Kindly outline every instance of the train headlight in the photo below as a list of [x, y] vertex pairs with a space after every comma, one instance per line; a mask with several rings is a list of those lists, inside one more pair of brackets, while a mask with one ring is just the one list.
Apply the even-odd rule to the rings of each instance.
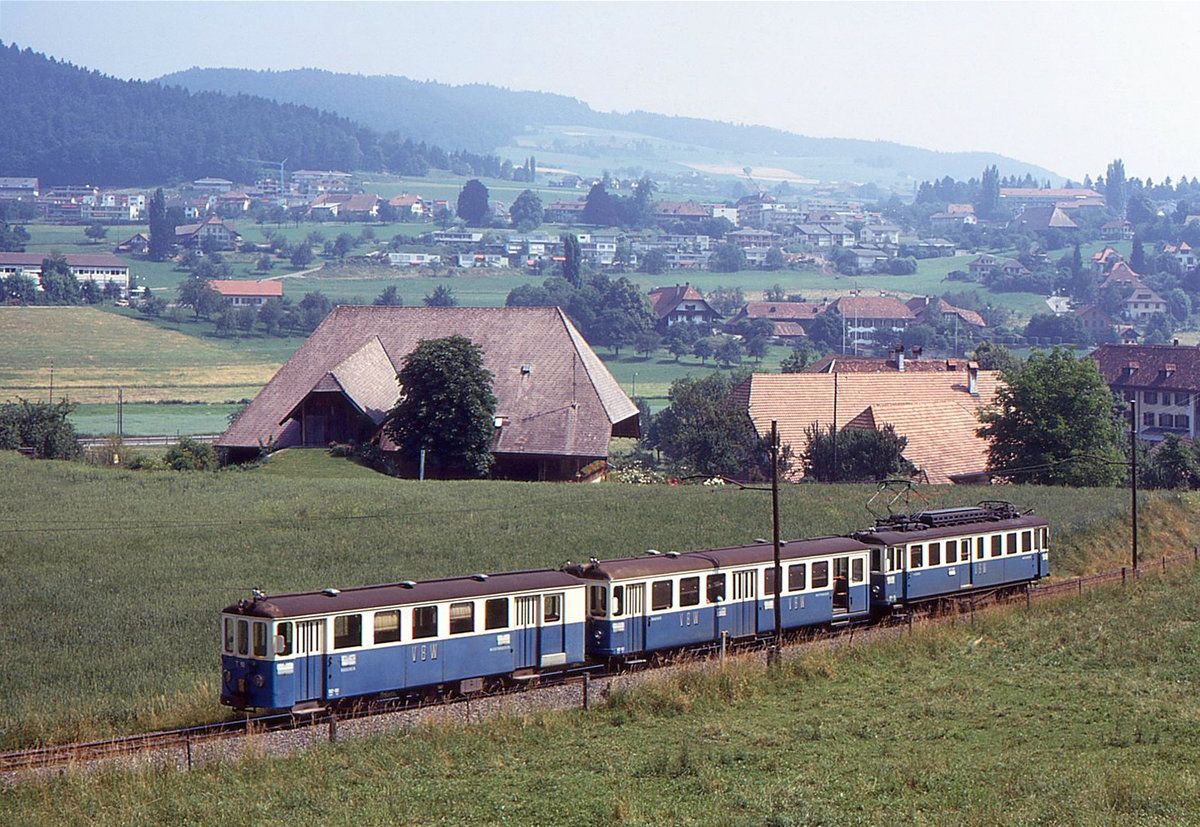
[[260, 689], [264, 686], [265, 682], [264, 676], [261, 674], [257, 674], [253, 676], [253, 680], [255, 687]]

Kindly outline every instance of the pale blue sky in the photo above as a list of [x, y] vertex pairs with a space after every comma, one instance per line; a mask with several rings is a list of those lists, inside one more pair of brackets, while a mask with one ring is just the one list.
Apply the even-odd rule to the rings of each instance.
[[636, 109], [772, 126], [809, 135], [891, 140], [943, 151], [990, 150], [1042, 165], [1076, 179], [1102, 172], [1112, 158], [1122, 156], [1129, 176], [1200, 176], [1194, 79], [1200, 3], [1071, 3], [565, 2], [541, 3], [475, 2], [40, 2], [0, 0], [0, 39], [122, 78], [150, 78], [195, 65], [282, 69], [312, 66], [339, 72], [400, 75], [457, 84], [475, 82], [568, 94], [604, 111]]

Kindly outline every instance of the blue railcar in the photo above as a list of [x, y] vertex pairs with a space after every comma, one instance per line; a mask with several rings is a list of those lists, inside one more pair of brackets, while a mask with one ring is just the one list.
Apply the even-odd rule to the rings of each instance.
[[1049, 527], [1046, 521], [1030, 514], [1021, 515], [1009, 504], [992, 503], [969, 509], [950, 509], [891, 517], [873, 529], [855, 535], [873, 547], [871, 555], [871, 602], [876, 611], [962, 594], [1004, 588], [1034, 582], [1049, 575]]
[[283, 709], [322, 704], [335, 699], [390, 693], [407, 693], [440, 686], [476, 688], [483, 677], [528, 674], [584, 661], [584, 587], [577, 578], [554, 570], [538, 570], [266, 597], [261, 594], [225, 608], [222, 617], [223, 645], [221, 703], [239, 708]]
[[[563, 569], [587, 582], [587, 654], [598, 659], [634, 659], [648, 652], [720, 642], [723, 636], [732, 639], [767, 635], [774, 632], [774, 554], [772, 544], [759, 544], [710, 550], [662, 554], [652, 552], [643, 557], [597, 561]], [[871, 609], [867, 572], [870, 546], [855, 538], [836, 536], [791, 541], [781, 544], [781, 626], [786, 629], [825, 624], [867, 615]]]

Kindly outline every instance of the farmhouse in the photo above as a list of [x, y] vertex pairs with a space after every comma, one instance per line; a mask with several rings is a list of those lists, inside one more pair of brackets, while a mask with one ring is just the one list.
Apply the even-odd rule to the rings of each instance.
[[[257, 456], [261, 446], [325, 447], [331, 442], [378, 440], [384, 419], [400, 396], [395, 376], [404, 358], [421, 340], [461, 334], [483, 348], [485, 367], [492, 372], [497, 403], [492, 451], [495, 458], [493, 477], [530, 480], [572, 480], [588, 466], [607, 460], [610, 438], [639, 435], [638, 410], [565, 315], [557, 308], [510, 307], [496, 308], [358, 307], [336, 307], [216, 443], [234, 461]], [[385, 450], [391, 445], [385, 436], [380, 440]]]
[[189, 248], [200, 249], [207, 246], [212, 249], [223, 250], [234, 249], [241, 241], [241, 236], [234, 225], [215, 216], [202, 223], [176, 226], [175, 231], [175, 240], [178, 245]]
[[720, 318], [720, 314], [711, 306], [697, 289], [687, 284], [653, 288], [648, 295], [655, 313], [659, 320], [658, 326], [660, 331], [664, 331], [672, 325], [682, 323], [703, 325], [711, 332], [712, 325]]
[[[129, 264], [112, 253], [100, 253], [98, 254], [69, 254], [64, 256], [67, 266], [80, 282], [92, 281], [102, 288], [109, 283], [113, 283], [120, 287], [123, 296], [128, 293], [130, 277]], [[0, 252], [0, 276], [11, 274], [20, 274], [35, 280], [40, 279], [43, 261], [47, 255], [39, 253], [16, 253]]]
[[1090, 355], [1113, 392], [1128, 402], [1137, 402], [1137, 432], [1142, 438], [1155, 441], [1170, 433], [1190, 439], [1198, 437], [1197, 418], [1200, 410], [1200, 349], [1188, 346], [1103, 344]]
[[229, 301], [235, 307], [249, 306], [254, 307], [259, 307], [271, 299], [283, 299], [283, 282], [278, 280], [242, 280], [216, 279], [208, 282], [210, 288]]

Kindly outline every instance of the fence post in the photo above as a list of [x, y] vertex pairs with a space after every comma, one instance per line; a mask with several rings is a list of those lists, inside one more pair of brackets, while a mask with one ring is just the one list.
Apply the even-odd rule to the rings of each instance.
[[1082, 577], [1077, 578], [1078, 592], [1081, 596], [1083, 592], [1083, 582]]
[[913, 627], [913, 615], [911, 611], [907, 614], [908, 622], [907, 624], [908, 628], [908, 634], [911, 638]]
[[1193, 550], [1193, 554], [1194, 560], [1200, 560], [1200, 546], [1194, 546]]
[[329, 740], [331, 743], [336, 741], [337, 737], [337, 718], [336, 713], [332, 712], [331, 711], [328, 729], [329, 735]]
[[720, 640], [720, 648], [719, 661], [723, 664], [725, 660], [726, 650], [727, 632], [722, 630]]
[[1166, 572], [1166, 558], [1165, 554], [1162, 558], [1162, 570], [1165, 575]]
[[191, 737], [190, 739], [190, 733], [185, 736], [186, 740], [186, 749], [187, 767], [190, 772], [193, 767], [193, 755]]
[[582, 705], [584, 710], [589, 710], [589, 704], [590, 674], [586, 672], [583, 674], [582, 693]]
[[1031, 608], [1031, 589], [1029, 584], [1026, 584], [1025, 592], [1026, 600], [1026, 606], [1028, 612]]
[[1126, 580], [1127, 572], [1126, 567], [1122, 566], [1121, 571], [1122, 585], [1124, 586], [1126, 584]]

